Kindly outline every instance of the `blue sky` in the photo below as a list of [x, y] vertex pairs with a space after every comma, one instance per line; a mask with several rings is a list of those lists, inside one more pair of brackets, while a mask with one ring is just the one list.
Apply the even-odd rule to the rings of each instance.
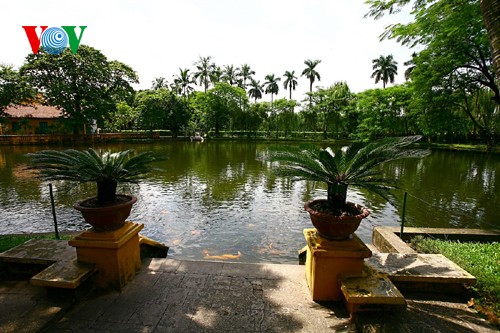
[[[304, 59], [321, 59], [321, 64], [317, 67], [322, 79], [314, 85], [327, 87], [337, 81], [346, 81], [354, 92], [377, 87], [371, 77], [373, 59], [383, 55], [393, 54], [399, 65], [399, 74], [395, 83], [404, 83], [404, 62], [410, 59], [411, 51], [393, 41], [380, 42], [378, 37], [386, 25], [408, 20], [408, 14], [401, 14], [376, 21], [370, 18], [363, 18], [369, 7], [361, 0], [227, 0], [97, 1], [17, 0], [0, 4], [0, 44], [2, 48], [0, 62], [20, 66], [31, 49], [22, 25], [40, 26], [87, 25], [81, 42], [101, 50], [109, 59], [124, 62], [137, 71], [141, 83], [135, 88], [149, 88], [154, 77], [162, 76], [171, 82], [180, 68], [194, 68], [193, 63], [201, 56], [211, 56], [219, 66], [230, 64], [237, 66], [247, 62], [256, 72], [255, 78], [264, 83], [264, 76], [272, 73], [281, 77], [286, 70], [294, 70], [300, 83], [292, 97], [301, 100], [308, 89], [308, 79], [299, 76], [304, 68]], [[278, 97], [286, 97], [286, 93], [281, 85]]]

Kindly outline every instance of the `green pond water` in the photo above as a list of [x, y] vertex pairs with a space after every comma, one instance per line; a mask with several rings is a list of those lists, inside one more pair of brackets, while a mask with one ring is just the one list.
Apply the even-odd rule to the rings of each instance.
[[[323, 185], [306, 182], [294, 182], [272, 175], [269, 163], [258, 160], [258, 155], [269, 147], [267, 143], [245, 142], [209, 142], [198, 143], [184, 142], [168, 142], [101, 147], [114, 150], [132, 147], [138, 151], [151, 150], [162, 160], [155, 162], [155, 171], [140, 184], [120, 186], [120, 192], [134, 193], [138, 198], [129, 220], [145, 224], [142, 234], [171, 246], [169, 256], [181, 259], [199, 259], [225, 255], [242, 262], [297, 263], [297, 251], [305, 245], [302, 229], [311, 227], [308, 215], [303, 208], [304, 201], [327, 195]], [[365, 242], [370, 242], [373, 227], [383, 225], [400, 226], [403, 192], [409, 192], [406, 212], [407, 226], [458, 228], [500, 229], [500, 161], [500, 156], [459, 152], [433, 151], [431, 155], [421, 160], [408, 159], [387, 164], [382, 168], [387, 176], [398, 176], [400, 189], [395, 191], [396, 203], [388, 203], [375, 195], [354, 189], [349, 190], [349, 200], [367, 206], [372, 214], [363, 221], [357, 233]], [[53, 231], [48, 182], [42, 182], [27, 168], [28, 159], [24, 154], [46, 148], [42, 147], [0, 147], [0, 233], [9, 234]], [[95, 195], [94, 184], [77, 184], [60, 181], [53, 182], [59, 230], [82, 230], [87, 227], [79, 213], [72, 208], [74, 201]]]

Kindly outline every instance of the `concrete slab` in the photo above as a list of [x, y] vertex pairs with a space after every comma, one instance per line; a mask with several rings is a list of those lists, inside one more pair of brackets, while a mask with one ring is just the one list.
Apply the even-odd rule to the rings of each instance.
[[30, 333], [39, 332], [53, 321], [58, 319], [63, 312], [71, 305], [71, 301], [67, 299], [48, 299], [44, 288], [30, 285], [27, 281], [0, 281], [0, 332], [5, 333]]
[[365, 268], [363, 276], [353, 277], [343, 277], [340, 279], [342, 292], [344, 296], [350, 312], [357, 312], [354, 310], [361, 310], [360, 305], [391, 305], [404, 306], [406, 303], [404, 297], [392, 282], [385, 276]]
[[97, 267], [92, 264], [79, 263], [75, 258], [71, 261], [68, 260], [64, 261], [58, 261], [34, 276], [29, 281], [34, 285], [49, 287], [71, 289], [76, 289], [94, 273], [97, 271]]
[[96, 295], [82, 303], [69, 312], [56, 324], [51, 328], [51, 332], [103, 332], [120, 331], [151, 332], [331, 332], [333, 327], [346, 327], [355, 333], [354, 324], [349, 321], [349, 316], [342, 303], [320, 305], [311, 301], [306, 284], [304, 266], [294, 265], [247, 264], [219, 262], [179, 261], [171, 259], [155, 259], [144, 264], [143, 268], [133, 281], [128, 284], [121, 293], [113, 292], [103, 295]]
[[64, 240], [34, 239], [32, 239], [22, 244], [0, 254], [0, 261], [5, 262], [32, 264], [45, 264], [49, 265], [57, 261], [70, 260], [76, 257], [76, 250], [68, 245], [68, 241]]
[[476, 278], [447, 258], [439, 254], [412, 254], [390, 253], [373, 253], [372, 257], [366, 260], [366, 265], [376, 271], [386, 274], [394, 282], [402, 282], [449, 283], [462, 283], [473, 284], [476, 282]]

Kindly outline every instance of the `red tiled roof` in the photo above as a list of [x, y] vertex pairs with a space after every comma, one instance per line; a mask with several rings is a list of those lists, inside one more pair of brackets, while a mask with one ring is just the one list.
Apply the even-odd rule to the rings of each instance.
[[62, 111], [53, 106], [38, 105], [32, 106], [17, 105], [15, 106], [11, 106], [5, 109], [4, 111], [9, 117], [14, 118], [57, 118], [62, 115]]

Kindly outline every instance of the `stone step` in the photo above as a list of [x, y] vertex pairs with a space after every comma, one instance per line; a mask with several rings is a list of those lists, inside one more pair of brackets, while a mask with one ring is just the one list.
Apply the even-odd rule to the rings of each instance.
[[68, 245], [68, 241], [63, 240], [33, 239], [0, 254], [0, 262], [3, 262], [8, 270], [10, 265], [22, 265], [29, 271], [29, 265], [42, 265], [42, 270], [31, 277], [30, 283], [34, 285], [56, 288], [71, 289], [76, 289], [88, 279], [92, 274], [96, 272], [96, 266], [91, 264], [85, 264], [77, 262], [77, 257], [75, 248]]
[[[77, 261], [76, 249], [65, 240], [36, 239], [32, 239], [24, 243], [0, 254], [0, 262], [4, 263], [5, 269], [22, 276], [27, 275], [33, 285], [43, 286], [51, 288], [76, 289], [98, 270], [96, 265], [81, 263]], [[168, 247], [145, 236], [140, 235], [139, 240], [141, 251], [141, 255], [145, 257], [166, 257], [168, 252]], [[23, 271], [28, 274], [22, 274]]]
[[387, 310], [395, 308], [403, 308], [407, 305], [404, 297], [397, 288], [387, 277], [372, 270], [365, 264], [362, 276], [354, 277], [342, 277], [339, 279], [346, 306], [352, 317], [354, 313], [361, 311]]
[[449, 291], [453, 293], [460, 290], [464, 284], [475, 284], [476, 278], [447, 258], [440, 254], [422, 254], [412, 253], [408, 254], [396, 253], [381, 253], [375, 252], [372, 257], [367, 259], [365, 263], [370, 269], [384, 274], [400, 289], [408, 290], [431, 291], [440, 291], [444, 292]]
[[30, 283], [34, 285], [56, 288], [72, 289], [76, 289], [98, 270], [96, 266], [97, 265], [80, 263], [75, 259], [71, 261], [60, 261], [53, 264], [31, 278]]
[[36, 239], [32, 239], [20, 245], [10, 249], [0, 254], [0, 262], [9, 263], [37, 264], [46, 265], [50, 265], [58, 261], [72, 260], [72, 259], [76, 258], [76, 250], [72, 247], [68, 245], [68, 241], [64, 240]]

